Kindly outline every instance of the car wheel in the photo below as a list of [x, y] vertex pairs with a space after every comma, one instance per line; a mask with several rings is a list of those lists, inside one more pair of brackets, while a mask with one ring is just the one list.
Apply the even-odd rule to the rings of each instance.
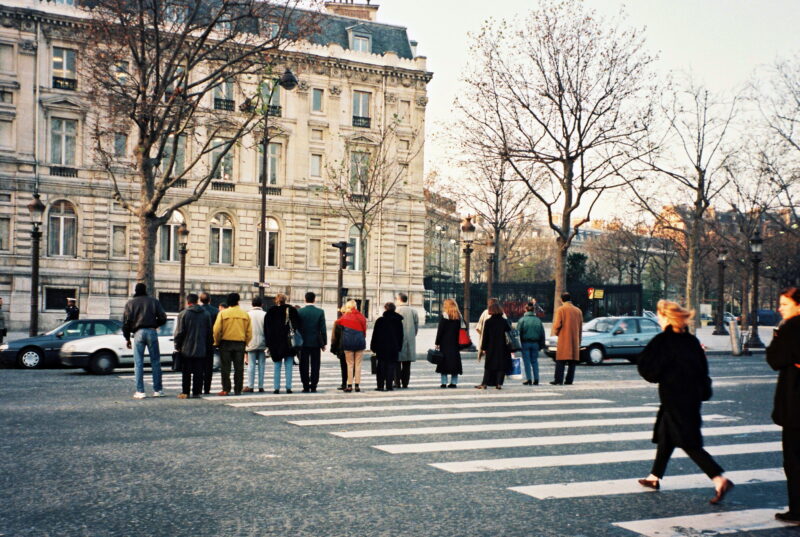
[[41, 349], [34, 347], [29, 347], [21, 350], [17, 358], [18, 365], [23, 368], [28, 369], [33, 369], [42, 367], [44, 363], [44, 354]]
[[107, 374], [112, 373], [117, 364], [116, 356], [113, 353], [106, 351], [97, 353], [91, 358], [89, 368], [93, 374]]
[[587, 353], [587, 362], [592, 365], [599, 365], [604, 361], [605, 357], [605, 352], [602, 346], [594, 345], [589, 347]]

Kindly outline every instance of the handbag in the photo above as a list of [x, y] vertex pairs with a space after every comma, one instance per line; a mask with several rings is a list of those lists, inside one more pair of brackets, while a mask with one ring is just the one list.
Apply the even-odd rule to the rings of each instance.
[[427, 352], [427, 361], [432, 364], [436, 365], [440, 364], [443, 358], [443, 354], [440, 350], [434, 349], [429, 349]]
[[294, 328], [290, 320], [289, 309], [292, 306], [287, 306], [286, 313], [286, 324], [289, 328], [288, 331], [288, 343], [289, 347], [294, 349], [299, 348], [303, 346], [303, 340], [302, 336], [299, 331]]
[[458, 346], [460, 350], [464, 350], [472, 347], [472, 342], [468, 331], [466, 325], [466, 321], [462, 318], [462, 322], [464, 326], [459, 329], [458, 340]]
[[181, 372], [184, 366], [183, 361], [184, 361], [182, 355], [180, 351], [174, 350], [172, 354], [172, 365], [171, 367], [172, 371]]
[[370, 357], [371, 368], [371, 372], [372, 376], [377, 374], [378, 364], [378, 360], [377, 356], [373, 354]]
[[521, 342], [518, 330], [511, 328], [505, 332], [505, 342], [507, 347], [509, 351], [514, 352], [520, 351], [522, 348]]

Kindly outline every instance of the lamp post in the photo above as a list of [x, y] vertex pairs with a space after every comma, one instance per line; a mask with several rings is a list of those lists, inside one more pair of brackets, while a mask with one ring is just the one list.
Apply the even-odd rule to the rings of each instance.
[[470, 279], [471, 257], [473, 250], [472, 246], [475, 236], [476, 229], [471, 221], [471, 217], [468, 216], [463, 219], [461, 224], [462, 240], [464, 244], [465, 263], [464, 272], [464, 320], [468, 332], [470, 318], [469, 314], [470, 302]]
[[38, 332], [39, 286], [39, 270], [40, 248], [40, 241], [42, 233], [40, 227], [42, 223], [45, 210], [45, 206], [41, 201], [38, 192], [33, 194], [33, 199], [27, 206], [31, 219], [33, 225], [31, 233], [32, 240], [31, 281], [30, 319], [29, 334], [31, 337], [36, 336]]
[[438, 259], [437, 282], [437, 299], [440, 316], [442, 312], [442, 282], [443, 278], [442, 261], [442, 251], [443, 243], [444, 227], [440, 225], [435, 225], [435, 234], [438, 245]]
[[752, 308], [749, 337], [747, 344], [748, 349], [759, 348], [763, 348], [764, 344], [760, 339], [758, 332], [758, 313], [759, 291], [759, 265], [761, 261], [761, 254], [763, 245], [763, 241], [759, 230], [756, 231], [752, 239], [750, 239], [750, 247], [752, 255], [753, 274]]
[[487, 280], [487, 300], [493, 296], [494, 265], [495, 261], [496, 246], [494, 241], [490, 241], [487, 245], [488, 260], [489, 270]]
[[259, 297], [263, 299], [265, 287], [265, 274], [267, 254], [266, 249], [266, 204], [268, 169], [269, 135], [269, 119], [271, 104], [275, 89], [279, 86], [291, 92], [299, 83], [294, 74], [287, 68], [280, 78], [272, 82], [267, 97], [264, 103], [264, 92], [261, 93], [262, 100], [264, 131], [262, 139], [263, 150], [262, 159], [261, 190], [261, 212], [259, 238], [259, 278], [258, 282], [259, 292]]
[[177, 231], [179, 247], [180, 263], [179, 297], [179, 311], [183, 311], [185, 300], [185, 269], [187, 249], [189, 234], [190, 233], [185, 223], [181, 223]]
[[727, 250], [721, 250], [718, 255], [718, 289], [717, 293], [718, 297], [716, 327], [712, 334], [713, 335], [728, 335], [728, 332], [725, 326], [724, 319], [724, 278], [725, 264], [728, 254]]

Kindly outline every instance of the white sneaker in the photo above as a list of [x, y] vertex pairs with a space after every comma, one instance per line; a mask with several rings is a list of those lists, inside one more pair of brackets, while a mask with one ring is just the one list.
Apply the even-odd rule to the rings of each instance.
[[153, 393], [153, 397], [163, 397], [166, 395], [162, 392], [164, 391], [156, 391]]
[[142, 399], [146, 398], [146, 394], [143, 392], [135, 392], [135, 393], [133, 396], [134, 399]]

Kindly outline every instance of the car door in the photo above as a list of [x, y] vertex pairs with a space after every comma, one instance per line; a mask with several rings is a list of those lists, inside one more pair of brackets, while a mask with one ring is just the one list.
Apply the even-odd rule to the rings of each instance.
[[64, 326], [62, 330], [53, 335], [53, 337], [48, 339], [44, 346], [45, 353], [47, 358], [53, 360], [58, 360], [59, 352], [64, 343], [77, 339], [88, 336], [91, 328], [92, 322], [84, 320], [76, 320]]
[[615, 327], [613, 333], [613, 349], [612, 353], [617, 356], [627, 356], [636, 353], [639, 346], [639, 326], [638, 319], [628, 318], [624, 319], [620, 319]]
[[639, 319], [640, 329], [640, 346], [636, 352], [641, 353], [649, 342], [661, 331], [660, 325], [656, 322], [650, 319]]
[[162, 360], [171, 360], [174, 349], [174, 337], [173, 337], [176, 319], [174, 318], [168, 318], [166, 324], [162, 325], [158, 330], [159, 349]]

